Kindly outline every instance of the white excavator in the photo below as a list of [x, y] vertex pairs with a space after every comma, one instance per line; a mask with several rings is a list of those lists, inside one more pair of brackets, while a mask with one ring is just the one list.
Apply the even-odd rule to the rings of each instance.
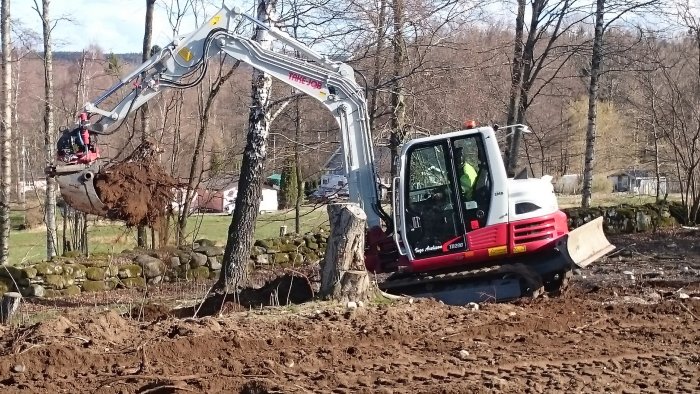
[[[379, 197], [380, 184], [376, 169], [364, 89], [355, 81], [355, 71], [349, 65], [322, 55], [285, 33], [235, 9], [224, 6], [194, 32], [155, 50], [151, 57], [92, 102], [86, 103], [80, 116], [81, 131], [74, 135], [84, 147], [76, 156], [67, 151], [70, 141], [58, 142], [60, 162], [46, 170], [58, 181], [63, 199], [76, 210], [107, 217], [108, 213], [93, 186], [94, 176], [100, 169], [99, 151], [93, 137], [114, 132], [127, 116], [165, 90], [190, 88], [201, 81], [211, 57], [223, 53], [268, 74], [317, 100], [333, 114], [340, 128], [350, 202], [359, 203], [367, 215], [366, 266], [371, 272], [391, 274], [378, 284], [385, 292], [437, 298], [448, 304], [463, 304], [473, 301], [500, 301], [562, 291], [574, 268], [587, 266], [614, 248], [603, 235], [601, 218], [573, 231], [568, 230], [566, 214], [559, 210], [551, 179], [508, 179], [497, 141], [497, 133], [511, 131], [512, 127], [469, 126], [462, 130], [412, 140], [403, 144], [398, 165], [398, 175], [392, 182], [392, 210], [386, 214]], [[236, 33], [235, 27], [240, 20], [252, 23], [301, 56], [293, 57], [264, 48], [254, 40]], [[112, 109], [101, 108], [108, 99], [129, 85], [131, 89]]]

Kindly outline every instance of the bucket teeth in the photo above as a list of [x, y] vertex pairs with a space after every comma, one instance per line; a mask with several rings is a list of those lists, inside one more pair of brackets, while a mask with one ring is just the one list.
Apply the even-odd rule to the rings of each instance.
[[94, 179], [99, 170], [99, 164], [86, 165], [82, 164], [72, 164], [47, 168], [46, 173], [55, 178], [59, 186], [61, 195], [66, 204], [75, 209], [84, 213], [102, 216], [107, 216], [107, 209], [98, 196], [94, 186]]

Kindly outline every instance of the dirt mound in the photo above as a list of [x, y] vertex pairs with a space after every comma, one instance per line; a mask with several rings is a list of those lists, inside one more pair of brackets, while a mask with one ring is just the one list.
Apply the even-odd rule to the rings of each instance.
[[264, 306], [275, 306], [304, 303], [313, 299], [314, 293], [311, 283], [307, 277], [296, 274], [285, 274], [267, 282], [262, 288], [243, 288], [240, 293], [223, 295], [219, 294], [209, 297], [200, 305], [173, 310], [172, 314], [177, 317], [184, 318], [195, 316], [211, 316], [245, 310], [251, 308], [258, 308]]
[[108, 341], [116, 343], [123, 343], [133, 338], [136, 328], [132, 326], [129, 322], [111, 309], [110, 311], [93, 316], [80, 323], [80, 331], [86, 334], [92, 339], [100, 341]]
[[159, 220], [167, 215], [169, 207], [174, 198], [174, 190], [178, 185], [177, 181], [165, 172], [163, 168], [155, 163], [148, 161], [134, 161], [115, 164], [105, 168], [96, 174], [94, 184], [99, 197], [108, 209], [108, 218], [126, 221], [127, 226], [148, 225], [155, 225]]
[[138, 321], [155, 322], [164, 320], [170, 317], [174, 317], [174, 315], [166, 305], [149, 303], [147, 304], [134, 306], [125, 316]]

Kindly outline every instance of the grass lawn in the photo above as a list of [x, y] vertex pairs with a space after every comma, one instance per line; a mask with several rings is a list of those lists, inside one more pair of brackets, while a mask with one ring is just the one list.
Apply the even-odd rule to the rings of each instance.
[[[89, 246], [91, 253], [117, 253], [125, 249], [133, 248], [136, 243], [136, 231], [123, 226], [118, 222], [99, 221], [89, 225]], [[39, 261], [45, 257], [46, 242], [44, 227], [30, 230], [20, 231], [12, 230], [10, 236], [10, 264]], [[225, 243], [231, 219], [229, 215], [206, 214], [192, 216], [188, 223], [188, 239], [192, 240], [204, 238], [212, 240], [223, 246]], [[294, 209], [272, 213], [259, 214], [255, 235], [255, 239], [263, 239], [277, 236], [281, 226], [287, 226], [287, 232], [294, 232]], [[622, 194], [593, 194], [593, 205], [602, 206], [625, 204], [639, 205], [655, 201], [654, 197]], [[326, 206], [302, 206], [301, 219], [301, 232], [303, 233], [328, 223]], [[580, 206], [580, 196], [559, 196], [559, 205], [563, 208]], [[12, 223], [21, 223], [21, 217], [14, 212], [11, 217]], [[669, 199], [680, 199], [680, 196], [669, 196]], [[59, 235], [61, 225], [59, 221]]]
[[[88, 242], [91, 253], [117, 253], [125, 249], [133, 248], [136, 244], [136, 230], [127, 228], [117, 222], [100, 221], [89, 224], [88, 233]], [[15, 265], [27, 262], [36, 262], [45, 258], [46, 248], [46, 238], [45, 227], [35, 229], [19, 231], [14, 229], [10, 234], [10, 263]], [[231, 221], [231, 215], [204, 214], [206, 215], [193, 215], [188, 222], [188, 240], [206, 238], [224, 246]], [[294, 232], [294, 210], [287, 210], [274, 213], [259, 214], [255, 234], [255, 239], [263, 239], [278, 236], [281, 226], [287, 225], [287, 232]], [[303, 206], [301, 212], [300, 225], [302, 233], [309, 231], [328, 223], [327, 212], [325, 206]], [[61, 233], [61, 224], [59, 220], [59, 237]], [[16, 219], [19, 223], [19, 214]]]

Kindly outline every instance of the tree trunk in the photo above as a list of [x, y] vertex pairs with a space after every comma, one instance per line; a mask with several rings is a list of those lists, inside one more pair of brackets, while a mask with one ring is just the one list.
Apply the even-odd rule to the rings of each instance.
[[21, 299], [21, 294], [16, 292], [8, 292], [4, 293], [0, 302], [0, 324], [4, 325], [8, 325], [20, 305]]
[[406, 113], [404, 91], [404, 76], [407, 62], [406, 45], [403, 33], [404, 19], [404, 7], [403, 0], [392, 0], [394, 33], [393, 40], [393, 74], [391, 98], [391, 105], [392, 111], [390, 124], [391, 128], [389, 145], [391, 154], [391, 175], [392, 179], [397, 176], [399, 148], [406, 138]]
[[[40, 16], [42, 20], [44, 59], [44, 85], [45, 89], [44, 96], [44, 145], [45, 165], [48, 166], [53, 163], [55, 155], [54, 117], [53, 100], [54, 93], [53, 80], [53, 72], [52, 49], [51, 33], [52, 29], [50, 15], [49, 11], [50, 7], [50, 0], [42, 0], [42, 9]], [[47, 185], [44, 206], [46, 227], [46, 243], [47, 247], [46, 251], [47, 259], [50, 260], [58, 254], [57, 241], [56, 210], [56, 195], [57, 185], [55, 179], [47, 176], [46, 181]]]
[[320, 293], [321, 297], [343, 302], [350, 301], [366, 301], [371, 294], [370, 278], [365, 268], [364, 258], [365, 246], [366, 215], [358, 204], [350, 203], [328, 204], [328, 212], [331, 232], [328, 241], [325, 257], [321, 267], [321, 284]]
[[[150, 57], [153, 17], [153, 10], [156, 0], [146, 0], [146, 6], [145, 25], [142, 52], [142, 61], [147, 61]], [[142, 142], [146, 140], [150, 135], [150, 115], [148, 103], [144, 103], [140, 109], [141, 135]], [[137, 246], [142, 247], [147, 247], [147, 233], [145, 228], [142, 224], [137, 227]], [[152, 243], [155, 244], [155, 239], [152, 239]]]
[[302, 204], [304, 190], [302, 177], [299, 150], [299, 145], [301, 141], [301, 121], [300, 98], [296, 96], [295, 101], [295, 139], [294, 154], [296, 177], [296, 184], [295, 217], [295, 233], [300, 235], [301, 231], [300, 219], [301, 213], [301, 202]]
[[602, 64], [603, 58], [604, 12], [605, 0], [596, 0], [596, 7], [595, 31], [594, 36], [590, 76], [589, 93], [588, 120], [586, 139], [582, 199], [581, 207], [588, 208], [591, 204], [593, 171], [595, 155], [596, 127], [597, 117], [597, 107], [599, 76]]
[[379, 0], [379, 6], [376, 41], [376, 46], [374, 56], [374, 60], [371, 90], [369, 93], [369, 102], [368, 106], [369, 116], [369, 122], [370, 130], [375, 130], [374, 125], [378, 104], [378, 91], [381, 80], [381, 74], [383, 70], [383, 66], [382, 66], [385, 56], [383, 52], [384, 48], [384, 43], [386, 32], [386, 4], [387, 0]]
[[[515, 32], [513, 62], [511, 76], [510, 98], [509, 101], [507, 125], [511, 125], [515, 124], [519, 116], [520, 100], [520, 94], [522, 87], [522, 72], [523, 50], [523, 37], [525, 10], [526, 0], [517, 0], [517, 8]], [[504, 153], [505, 164], [509, 176], [513, 176], [515, 167], [511, 162], [511, 154], [513, 142], [514, 131], [508, 134], [506, 138], [506, 145]]]
[[20, 96], [21, 87], [20, 80], [20, 74], [21, 57], [17, 56], [14, 62], [12, 87], [13, 91], [12, 107], [13, 119], [12, 131], [14, 135], [13, 139], [18, 149], [18, 156], [15, 162], [15, 176], [14, 181], [16, 182], [14, 186], [19, 210], [22, 216], [22, 222], [27, 224], [26, 217], [27, 212], [26, 205], [25, 180], [26, 180], [26, 144], [25, 133], [21, 132], [19, 126], [19, 121], [18, 100]]
[[[266, 142], [269, 132], [270, 113], [269, 109], [272, 80], [271, 76], [254, 69], [252, 78], [251, 101], [246, 147], [245, 145], [234, 211], [231, 224], [229, 228], [222, 269], [218, 284], [219, 288], [225, 288], [228, 292], [235, 291], [238, 286], [246, 285], [248, 261], [253, 241], [256, 220], [257, 220], [266, 155]], [[257, 7], [257, 18], [266, 24], [272, 25], [277, 0], [259, 0]], [[257, 28], [255, 39], [262, 47], [267, 49], [271, 48], [273, 38], [266, 30]]]
[[11, 104], [11, 79], [10, 6], [10, 0], [2, 0], [0, 10], [0, 33], [2, 44], [2, 90], [3, 94], [2, 105], [3, 110], [2, 123], [0, 130], [0, 148], [2, 153], [0, 161], [0, 263], [4, 265], [8, 263], [10, 223], [10, 216], [11, 152], [11, 137], [12, 133], [11, 128], [12, 117]]

